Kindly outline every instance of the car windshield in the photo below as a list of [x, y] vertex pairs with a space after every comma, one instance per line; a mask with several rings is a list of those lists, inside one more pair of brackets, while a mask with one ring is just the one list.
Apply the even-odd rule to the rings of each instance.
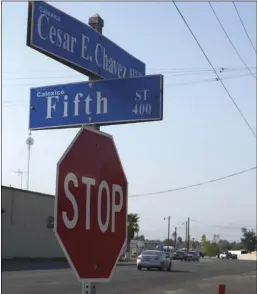
[[145, 251], [144, 252], [143, 250], [142, 255], [158, 255], [161, 253], [159, 251], [147, 250]]
[[196, 254], [196, 252], [194, 251], [190, 251], [187, 253], [192, 254]]

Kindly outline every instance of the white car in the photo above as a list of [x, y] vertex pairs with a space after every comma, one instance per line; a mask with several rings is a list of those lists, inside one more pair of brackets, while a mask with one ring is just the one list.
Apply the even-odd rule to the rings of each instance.
[[170, 257], [166, 257], [166, 256], [165, 252], [157, 250], [145, 250], [138, 256], [137, 261], [137, 269], [139, 270], [143, 270], [141, 269], [145, 268], [148, 270], [151, 268], [156, 268], [160, 270], [164, 270], [171, 271], [172, 265], [172, 261]]
[[219, 253], [219, 258], [222, 259], [226, 259], [226, 254], [225, 253], [221, 253], [220, 255]]

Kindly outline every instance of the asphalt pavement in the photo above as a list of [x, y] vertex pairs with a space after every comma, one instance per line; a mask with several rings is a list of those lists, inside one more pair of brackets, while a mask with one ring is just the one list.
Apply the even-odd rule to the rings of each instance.
[[[240, 294], [244, 293], [251, 294], [256, 294], [256, 261], [226, 260], [202, 260], [198, 263], [190, 262], [173, 262], [173, 268], [172, 272], [154, 270], [148, 271], [138, 271], [135, 266], [122, 266], [116, 267], [114, 275], [111, 282], [102, 284], [96, 284], [96, 294], [202, 294], [217, 294], [217, 285], [223, 283], [227, 285], [227, 289], [226, 294]], [[2, 272], [2, 294], [8, 294], [81, 294], [81, 285], [76, 279], [71, 269], [57, 269], [55, 270], [14, 271]]]

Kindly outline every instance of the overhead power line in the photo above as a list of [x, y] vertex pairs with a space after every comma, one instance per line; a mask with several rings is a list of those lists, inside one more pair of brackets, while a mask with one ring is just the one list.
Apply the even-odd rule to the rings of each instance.
[[206, 225], [210, 226], [217, 227], [230, 230], [232, 229], [235, 230], [241, 230], [242, 227], [250, 227], [248, 226], [241, 225], [243, 226], [241, 227], [226, 226], [218, 224], [207, 223], [204, 221], [200, 221], [190, 218], [191, 221], [197, 223], [204, 223]]
[[234, 105], [243, 119], [246, 124], [251, 131], [252, 133], [255, 137], [256, 139], [256, 134], [255, 132], [245, 117], [235, 101], [232, 96], [228, 90], [217, 72], [214, 67], [212, 63], [205, 52], [195, 35], [187, 22], [185, 18], [178, 7], [174, 1], [173, 2], [173, 3], [176, 9], [192, 35], [206, 59], [216, 75], [219, 81], [228, 95]]
[[[190, 81], [176, 83], [170, 84], [165, 84], [164, 87], [181, 87], [199, 84], [206, 83], [214, 82], [218, 82], [219, 81], [217, 78], [214, 78], [210, 79], [206, 79]], [[3, 107], [7, 108], [26, 107], [29, 102], [25, 103], [25, 102], [18, 100], [20, 99], [13, 100], [7, 99], [9, 100], [3, 100]], [[222, 77], [223, 80], [228, 79], [232, 79], [245, 77], [251, 75], [248, 73], [246, 74], [232, 76], [228, 76]], [[15, 87], [15, 88], [24, 86], [26, 85], [14, 85], [9, 87]]]
[[[233, 5], [235, 9], [240, 21], [242, 26], [249, 41], [252, 47], [256, 54], [257, 54], [256, 48], [255, 47], [247, 31], [243, 21], [241, 17], [238, 9], [234, 1], [233, 4]], [[256, 4], [257, 6], [257, 3]]]
[[[157, 74], [161, 73], [165, 75], [179, 76], [194, 75], [202, 75], [206, 74], [213, 73], [213, 70], [209, 68], [191, 68], [185, 69], [187, 68], [183, 69], [162, 69], [148, 70], [151, 71], [147, 74]], [[53, 79], [80, 78], [85, 78], [81, 75], [72, 74], [74, 75], [51, 76], [47, 75], [48, 76], [23, 76], [19, 77], [11, 76], [9, 76], [16, 72], [12, 72], [14, 73], [8, 72], [4, 72], [4, 74], [10, 75], [6, 77], [3, 77], [3, 80], [9, 81], [22, 80]], [[214, 68], [221, 73], [223, 73], [243, 71], [248, 70], [244, 67], [219, 67], [221, 68]], [[251, 69], [256, 70], [257, 67], [252, 66]]]
[[[198, 84], [214, 82], [218, 82], [219, 81], [217, 78], [214, 78], [210, 79], [206, 79], [190, 81], [176, 83], [170, 84], [165, 84], [164, 87], [180, 87], [194, 85]], [[26, 104], [24, 101], [20, 101], [19, 99], [13, 100], [7, 99], [9, 100], [3, 100], [3, 107], [7, 108], [26, 107], [27, 107], [28, 104], [29, 102], [28, 100]], [[232, 79], [245, 77], [251, 75], [248, 73], [246, 74], [232, 76], [228, 76], [222, 77], [223, 81], [225, 79]], [[11, 86], [16, 88], [20, 86], [25, 86], [23, 85], [15, 85]]]
[[252, 72], [240, 54], [236, 48], [228, 34], [225, 29], [214, 8], [212, 4], [209, 2], [208, 2], [212, 11], [220, 25], [223, 31], [231, 45], [241, 61], [252, 75], [256, 80], [256, 77]]
[[[181, 86], [193, 84], [211, 82], [216, 82], [219, 80], [216, 76], [216, 78], [205, 79], [190, 81], [181, 82], [170, 84], [166, 84], [163, 86]], [[34, 83], [30, 83], [28, 84], [12, 84], [6, 85], [4, 86], [9, 88], [9, 89], [13, 87], [17, 88], [21, 87], [25, 87], [38, 86], [38, 84]], [[249, 73], [244, 73], [246, 74], [235, 75], [227, 76], [223, 76], [222, 79], [232, 79], [237, 78], [246, 77], [250, 75]], [[55, 78], [56, 77], [51, 77], [51, 79]], [[43, 79], [41, 78], [36, 78], [39, 79]], [[178, 75], [173, 75], [176, 76]], [[213, 74], [213, 71], [212, 72]]]
[[139, 197], [155, 195], [159, 194], [163, 194], [177, 191], [182, 190], [189, 189], [195, 187], [213, 183], [216, 182], [242, 174], [255, 170], [257, 167], [253, 167], [242, 171], [231, 174], [221, 177], [207, 181], [185, 186], [182, 187], [165, 190], [158, 191], [149, 193], [139, 194], [130, 195], [129, 197]]
[[[192, 73], [199, 72], [213, 72], [213, 70], [208, 67], [206, 68], [175, 68], [171, 69], [167, 68], [163, 68], [149, 69], [149, 71], [153, 71], [170, 72], [180, 73], [187, 72], [194, 72]], [[228, 71], [238, 71], [245, 70], [245, 66], [237, 67], [233, 67], [221, 66], [215, 68], [216, 70], [221, 72]], [[250, 66], [250, 68], [256, 69], [256, 66]]]
[[[168, 84], [164, 85], [167, 87], [168, 86], [185, 86], [197, 84], [202, 83], [219, 82], [218, 78], [212, 78], [210, 79], [205, 79], [192, 81], [180, 82], [181, 83]], [[250, 74], [249, 73], [245, 74], [232, 76], [228, 76], [222, 77], [222, 80], [229, 79], [241, 78], [242, 77], [250, 76]]]

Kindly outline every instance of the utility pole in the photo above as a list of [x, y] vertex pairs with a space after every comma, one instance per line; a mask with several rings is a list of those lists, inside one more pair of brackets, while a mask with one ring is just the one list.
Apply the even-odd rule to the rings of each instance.
[[188, 245], [188, 222], [186, 221], [185, 225], [186, 223], [186, 228], [185, 241], [185, 246], [187, 251]]
[[187, 226], [188, 234], [188, 239], [187, 237], [188, 243], [188, 252], [190, 249], [190, 219], [188, 216]]
[[170, 234], [170, 216], [167, 217], [163, 219], [166, 220], [167, 218], [168, 222], [168, 230], [167, 239], [168, 243], [167, 248], [169, 252], [169, 248]]
[[177, 227], [175, 227], [174, 238], [174, 247], [176, 250], [177, 245], [176, 247], [177, 239]]
[[170, 215], [168, 218], [168, 249], [167, 247], [168, 251], [169, 253], [169, 246], [170, 232]]
[[19, 169], [16, 171], [15, 172], [19, 177], [20, 175], [21, 181], [21, 188], [22, 190], [23, 182], [23, 174], [25, 172]]
[[29, 136], [26, 141], [26, 143], [28, 147], [28, 154], [27, 169], [27, 190], [29, 190], [29, 185], [30, 169], [30, 159], [31, 151], [31, 147], [34, 143], [34, 140], [31, 135], [31, 132], [29, 132]]

